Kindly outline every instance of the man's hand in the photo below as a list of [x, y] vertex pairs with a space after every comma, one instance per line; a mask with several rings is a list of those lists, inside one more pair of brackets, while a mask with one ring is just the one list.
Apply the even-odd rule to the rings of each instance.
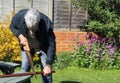
[[45, 76], [46, 76], [50, 74], [52, 72], [51, 67], [50, 65], [46, 65], [43, 70]]
[[25, 38], [21, 33], [18, 38], [19, 38], [21, 46], [22, 45], [26, 45], [26, 42], [28, 42], [27, 38]]

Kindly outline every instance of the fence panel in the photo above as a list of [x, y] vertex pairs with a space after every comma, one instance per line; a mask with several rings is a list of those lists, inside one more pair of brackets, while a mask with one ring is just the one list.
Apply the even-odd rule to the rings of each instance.
[[41, 12], [42, 12], [48, 16], [49, 16], [52, 21], [52, 15], [51, 17], [52, 13], [51, 15], [52, 11], [52, 5], [51, 4], [53, 0], [0, 0], [0, 21], [2, 21], [7, 18], [5, 17], [9, 15], [11, 19], [12, 16], [13, 10], [16, 14], [19, 10], [29, 8], [32, 6], [35, 8], [36, 8]]
[[54, 16], [54, 26], [55, 30], [66, 30], [64, 31], [74, 29], [80, 29], [82, 25], [83, 27], [84, 25], [84, 21], [87, 20], [87, 12], [86, 11], [81, 8], [83, 7], [78, 8], [78, 9], [74, 6], [72, 5], [70, 0], [54, 0], [54, 14], [53, 12]]

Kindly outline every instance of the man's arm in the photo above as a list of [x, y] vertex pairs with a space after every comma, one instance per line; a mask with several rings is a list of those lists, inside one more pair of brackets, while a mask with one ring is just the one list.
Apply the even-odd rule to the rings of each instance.
[[10, 25], [10, 28], [11, 30], [17, 38], [18, 38], [21, 33], [20, 32], [18, 27], [17, 26], [17, 21], [15, 16], [14, 16]]
[[43, 70], [44, 71], [44, 75], [49, 75], [52, 71], [51, 66], [54, 60], [54, 58], [56, 51], [56, 47], [55, 36], [52, 30], [53, 29], [49, 30], [48, 35], [49, 40], [49, 44], [48, 48], [47, 55], [46, 65]]
[[48, 33], [49, 43], [47, 54], [47, 59], [46, 64], [51, 65], [53, 63], [55, 54], [56, 52], [56, 44], [54, 32], [53, 32], [51, 28]]
[[19, 40], [21, 45], [26, 45], [24, 44], [28, 41], [27, 40], [22, 33], [23, 32], [21, 32], [19, 31], [23, 28], [21, 26], [21, 29], [19, 27], [18, 27], [17, 23], [18, 25], [18, 19], [17, 21], [18, 17], [16, 16], [14, 16], [10, 25], [10, 28], [13, 33]]

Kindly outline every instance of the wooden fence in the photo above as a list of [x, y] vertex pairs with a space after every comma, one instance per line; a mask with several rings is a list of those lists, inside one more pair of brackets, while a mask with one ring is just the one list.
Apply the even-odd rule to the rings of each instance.
[[84, 21], [87, 20], [87, 12], [82, 9], [81, 7], [77, 9], [78, 8], [76, 8], [72, 5], [70, 0], [0, 0], [0, 21], [1, 21], [7, 18], [6, 17], [6, 16], [10, 15], [10, 19], [12, 17], [14, 13], [17, 13], [20, 9], [33, 7], [37, 8], [40, 12], [42, 12], [48, 16], [49, 16], [49, 18], [53, 21], [55, 30], [65, 30], [78, 29], [82, 26], [84, 25]]
[[54, 0], [0, 0], [0, 21], [2, 21], [7, 18], [5, 17], [9, 15], [10, 17], [11, 18], [13, 14], [18, 12], [19, 10], [28, 8], [32, 7], [36, 8], [41, 12], [42, 12], [48, 16], [49, 16], [49, 17], [52, 21], [52, 1]]
[[55, 30], [61, 30], [66, 31], [67, 30], [71, 31], [72, 29], [76, 30], [74, 29], [80, 29], [82, 25], [83, 27], [84, 25], [84, 23], [87, 19], [87, 15], [88, 17], [87, 11], [83, 10], [83, 8], [82, 7], [78, 8], [76, 8], [73, 4], [72, 6], [71, 0], [54, 0], [54, 9], [53, 7], [54, 13], [53, 12], [54, 18], [54, 24]]

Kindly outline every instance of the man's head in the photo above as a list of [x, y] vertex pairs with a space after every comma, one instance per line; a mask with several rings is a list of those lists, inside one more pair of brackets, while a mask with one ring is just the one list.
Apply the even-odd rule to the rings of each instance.
[[33, 8], [32, 8], [28, 10], [24, 17], [25, 21], [26, 24], [28, 29], [32, 30], [36, 29], [40, 20], [40, 16], [38, 10], [37, 10]]

